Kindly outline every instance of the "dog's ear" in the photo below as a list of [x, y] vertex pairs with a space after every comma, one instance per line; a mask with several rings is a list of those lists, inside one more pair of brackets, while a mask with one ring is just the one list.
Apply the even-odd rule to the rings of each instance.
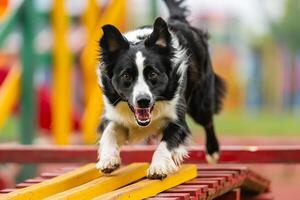
[[118, 52], [121, 50], [125, 50], [129, 48], [129, 43], [126, 39], [115, 26], [111, 25], [105, 25], [102, 27], [103, 33], [103, 35], [99, 43], [101, 48], [103, 52], [113, 53]]
[[163, 48], [165, 48], [169, 46], [171, 38], [170, 32], [169, 32], [167, 24], [161, 17], [158, 17], [155, 21], [153, 27], [153, 31], [150, 35], [145, 41], [145, 46], [151, 47], [153, 46], [157, 46]]

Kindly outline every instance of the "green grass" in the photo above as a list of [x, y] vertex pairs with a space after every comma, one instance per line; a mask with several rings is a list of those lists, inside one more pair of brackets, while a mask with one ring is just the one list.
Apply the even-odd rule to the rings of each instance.
[[8, 119], [5, 124], [4, 127], [3, 126], [1, 130], [0, 128], [0, 143], [3, 142], [7, 142], [16, 140], [18, 131], [19, 129], [19, 119], [15, 117], [12, 117]]
[[[237, 113], [224, 113], [220, 115], [216, 116], [215, 121], [217, 132], [222, 133], [222, 135], [251, 135], [259, 135], [266, 136], [268, 135], [273, 136], [277, 136], [286, 135], [295, 136], [299, 135], [300, 131], [300, 116], [290, 114], [286, 114], [256, 113]], [[203, 129], [197, 125], [190, 119], [188, 119], [192, 132], [196, 133], [203, 132]]]
[[[217, 132], [223, 135], [254, 136], [284, 136], [300, 136], [300, 116], [295, 114], [287, 114], [258, 113], [254, 114], [243, 112], [237, 112], [233, 113], [225, 112], [215, 117], [215, 121]], [[19, 118], [13, 117], [7, 121], [5, 125], [0, 131], [0, 143], [12, 141], [16, 140], [18, 136], [19, 128]], [[203, 131], [202, 127], [195, 124], [189, 117], [188, 122], [193, 133], [202, 133]]]

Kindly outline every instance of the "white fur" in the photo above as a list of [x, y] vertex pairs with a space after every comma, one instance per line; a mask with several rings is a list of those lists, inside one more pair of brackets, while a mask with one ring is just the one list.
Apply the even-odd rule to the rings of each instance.
[[103, 83], [102, 82], [101, 75], [102, 71], [101, 73], [101, 67], [105, 67], [100, 63], [97, 67], [96, 71], [97, 75], [97, 81], [100, 87], [103, 88]]
[[148, 177], [152, 177], [157, 175], [163, 177], [177, 171], [178, 168], [172, 158], [172, 153], [168, 150], [166, 142], [162, 141], [157, 148], [154, 153], [150, 167], [148, 170]]
[[120, 151], [120, 145], [124, 144], [126, 140], [126, 131], [115, 123], [114, 122], [110, 122], [104, 131], [101, 138], [99, 147], [98, 152], [98, 162], [96, 165], [97, 169], [103, 170], [108, 169], [113, 169], [117, 166], [121, 164], [121, 161], [119, 153]]
[[183, 145], [179, 145], [179, 147], [178, 147], [173, 150], [172, 151], [172, 158], [176, 165], [179, 166], [180, 166], [184, 159], [189, 157], [188, 152], [185, 146]]
[[139, 50], [136, 54], [136, 58], [135, 60], [138, 71], [138, 75], [137, 80], [133, 89], [133, 100], [134, 106], [137, 106], [137, 97], [140, 95], [147, 95], [152, 98], [152, 95], [150, 91], [149, 87], [146, 82], [144, 78], [143, 72], [145, 67], [144, 64], [145, 57], [144, 57], [140, 51]]
[[134, 44], [135, 44], [141, 41], [142, 40], [138, 38], [141, 37], [147, 36], [151, 34], [153, 30], [152, 28], [141, 28], [143, 29], [138, 29], [125, 33], [124, 35], [128, 41]]
[[[178, 39], [176, 35], [170, 31], [170, 32], [172, 36], [171, 44], [173, 48], [174, 49], [175, 49], [174, 57], [172, 59], [173, 67], [178, 66], [177, 72], [180, 76], [179, 83], [182, 84], [183, 82], [184, 76], [187, 70], [188, 66], [188, 62], [189, 58], [187, 54], [187, 50], [183, 48], [180, 44]], [[178, 65], [179, 63], [179, 67]]]

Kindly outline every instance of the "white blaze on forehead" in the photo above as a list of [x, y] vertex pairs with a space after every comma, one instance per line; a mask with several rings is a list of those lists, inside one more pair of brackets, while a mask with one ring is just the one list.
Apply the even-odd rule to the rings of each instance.
[[143, 73], [144, 67], [144, 62], [145, 58], [139, 50], [136, 54], [136, 60], [135, 58], [136, 66], [137, 66], [139, 75]]
[[144, 78], [143, 72], [145, 67], [144, 64], [145, 58], [142, 53], [143, 52], [138, 51], [136, 54], [135, 62], [137, 67], [138, 73], [138, 75], [137, 80], [133, 89], [133, 102], [135, 105], [133, 106], [137, 106], [136, 98], [140, 95], [149, 95], [152, 99], [152, 95], [150, 91], [149, 87], [146, 82]]

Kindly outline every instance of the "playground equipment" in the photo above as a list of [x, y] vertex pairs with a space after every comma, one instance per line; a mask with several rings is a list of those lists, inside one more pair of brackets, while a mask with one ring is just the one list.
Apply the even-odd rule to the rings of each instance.
[[[101, 173], [95, 168], [95, 164], [90, 164], [80, 167], [76, 166], [63, 168], [50, 172], [43, 173], [38, 177], [32, 179], [28, 179], [21, 183], [17, 184], [15, 188], [5, 189], [0, 191], [0, 199], [82, 199], [83, 196], [87, 199], [140, 199], [149, 198], [150, 200], [157, 199], [229, 199], [236, 200], [240, 199], [265, 200], [269, 200], [273, 199], [270, 188], [270, 181], [246, 167], [234, 164], [226, 165], [204, 165], [199, 163], [204, 160], [205, 154], [202, 147], [193, 147], [189, 149], [190, 157], [186, 162], [191, 164], [184, 164], [179, 171], [163, 180], [151, 180], [145, 179], [146, 171], [149, 166], [148, 162], [151, 158], [154, 147], [136, 146], [122, 148], [121, 155], [124, 164], [133, 163], [122, 167], [110, 175], [105, 175]], [[36, 163], [45, 162], [82, 162], [96, 159], [96, 148], [92, 147], [68, 147], [52, 148], [46, 147], [2, 146], [0, 149], [0, 162]], [[223, 148], [221, 159], [221, 163], [300, 163], [299, 155], [300, 146], [291, 148], [281, 147], [274, 148], [266, 147], [227, 147]], [[19, 152], [23, 152], [21, 157]]]
[[0, 106], [1, 110], [0, 121], [0, 129], [2, 128], [5, 121], [9, 115], [12, 111], [19, 98], [20, 85], [21, 71], [19, 64], [15, 64], [10, 71], [7, 76], [2, 85], [0, 89]]
[[[107, 23], [113, 24], [125, 32], [126, 14], [126, 0], [112, 0], [102, 6], [95, 0], [88, 0], [84, 11], [80, 17], [86, 32], [86, 44], [82, 51], [76, 52], [71, 52], [68, 36], [72, 19], [66, 8], [66, 2], [58, 0], [53, 2], [53, 9], [46, 15], [50, 15], [43, 24], [50, 22], [53, 32], [53, 47], [52, 52], [42, 54], [35, 49], [34, 45], [37, 34], [38, 19], [35, 17], [37, 14], [32, 0], [27, 0], [22, 2], [14, 8], [10, 8], [7, 0], [0, 3], [0, 11], [4, 13], [1, 18], [0, 31], [0, 47], [3, 47], [7, 38], [21, 20], [21, 32], [23, 40], [20, 59], [20, 65], [18, 68], [14, 66], [9, 66], [9, 72], [4, 83], [0, 88], [0, 102], [1, 110], [5, 110], [0, 115], [0, 129], [10, 115], [17, 102], [20, 102], [21, 143], [26, 144], [31, 144], [35, 135], [36, 121], [41, 122], [40, 127], [45, 128], [50, 128], [53, 135], [53, 139], [56, 144], [69, 144], [71, 139], [71, 134], [79, 122], [79, 127], [82, 134], [83, 143], [90, 144], [95, 144], [97, 137], [96, 131], [103, 108], [103, 105], [100, 91], [97, 84], [96, 70], [99, 54], [97, 41], [101, 36], [101, 26]], [[80, 57], [80, 65], [82, 73], [82, 80], [84, 99], [82, 107], [78, 109], [72, 102], [72, 77], [74, 61], [73, 57]], [[36, 92], [33, 84], [34, 74], [37, 72], [36, 67], [41, 60], [48, 65], [53, 65], [52, 84], [48, 87], [44, 87], [39, 85]], [[46, 58], [47, 56], [54, 59], [51, 64]], [[41, 92], [42, 96], [35, 96], [35, 94]], [[38, 108], [34, 105], [40, 105], [44, 107]], [[41, 115], [37, 116], [41, 111], [45, 111]], [[83, 110], [81, 115], [78, 110]]]
[[0, 2], [0, 21], [2, 16], [3, 15], [4, 15], [7, 9], [8, 5], [8, 0], [4, 0]]

